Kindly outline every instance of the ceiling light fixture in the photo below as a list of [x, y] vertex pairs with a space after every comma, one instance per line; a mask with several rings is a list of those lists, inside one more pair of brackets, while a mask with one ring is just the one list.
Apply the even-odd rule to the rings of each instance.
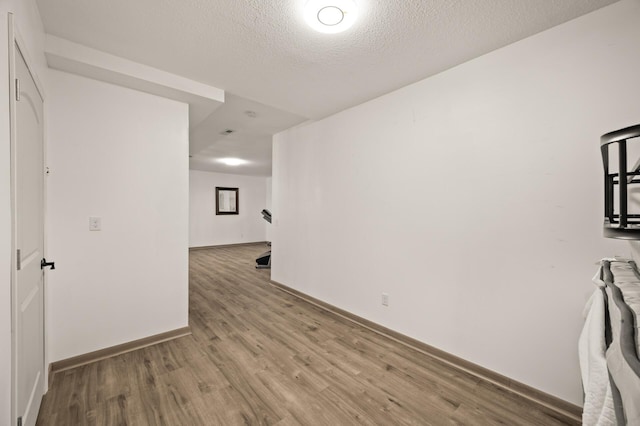
[[223, 158], [216, 160], [219, 162], [225, 164], [229, 166], [237, 166], [247, 164], [248, 162], [249, 161], [237, 158]]
[[304, 16], [307, 24], [317, 31], [324, 33], [338, 33], [350, 28], [357, 18], [357, 9], [354, 0], [309, 0], [305, 7]]

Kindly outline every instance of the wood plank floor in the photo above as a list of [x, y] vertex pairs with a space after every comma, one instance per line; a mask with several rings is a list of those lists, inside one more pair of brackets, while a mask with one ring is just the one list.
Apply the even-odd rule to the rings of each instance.
[[40, 411], [37, 425], [301, 425], [566, 425], [549, 411], [540, 410], [526, 400], [298, 299], [271, 286], [268, 270], [255, 270], [253, 259], [264, 250], [263, 244], [192, 251], [190, 255], [190, 324], [194, 335], [181, 338], [55, 374]]

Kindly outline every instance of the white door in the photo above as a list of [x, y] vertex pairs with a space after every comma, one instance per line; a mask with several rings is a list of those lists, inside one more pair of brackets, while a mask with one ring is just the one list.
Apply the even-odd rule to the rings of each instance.
[[15, 400], [17, 415], [25, 426], [35, 425], [44, 389], [44, 318], [43, 271], [41, 267], [44, 245], [44, 182], [43, 145], [43, 101], [20, 50], [16, 44], [15, 59], [15, 76], [18, 82], [13, 82], [16, 88], [15, 111], [14, 175], [15, 179], [15, 225], [16, 256], [14, 324], [14, 336]]

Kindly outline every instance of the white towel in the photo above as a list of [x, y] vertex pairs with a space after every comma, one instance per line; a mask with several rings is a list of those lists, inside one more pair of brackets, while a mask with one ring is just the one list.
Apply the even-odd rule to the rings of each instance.
[[[598, 287], [585, 306], [586, 317], [585, 322], [579, 341], [579, 354], [584, 394], [584, 403], [582, 421], [584, 426], [616, 426], [616, 420], [613, 401], [606, 362], [605, 353], [606, 347], [604, 331], [605, 319], [605, 312], [604, 295]], [[599, 281], [599, 273], [594, 278], [594, 282]]]

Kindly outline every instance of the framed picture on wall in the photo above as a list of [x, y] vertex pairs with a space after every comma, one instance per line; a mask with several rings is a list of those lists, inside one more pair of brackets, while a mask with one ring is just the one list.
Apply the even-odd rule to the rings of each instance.
[[239, 188], [221, 187], [216, 187], [216, 215], [239, 215]]

